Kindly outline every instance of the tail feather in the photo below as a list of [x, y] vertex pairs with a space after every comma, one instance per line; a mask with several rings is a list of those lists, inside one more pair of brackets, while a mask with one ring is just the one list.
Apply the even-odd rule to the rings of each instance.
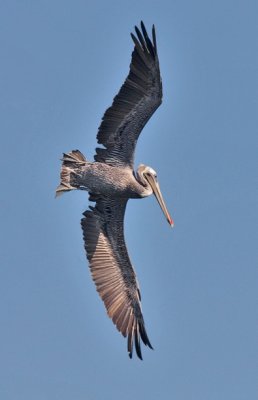
[[61, 182], [59, 186], [57, 187], [56, 192], [56, 197], [57, 197], [68, 191], [77, 189], [77, 187], [73, 186], [71, 183], [71, 173], [73, 173], [76, 168], [80, 168], [82, 166], [86, 164], [87, 160], [79, 150], [74, 150], [68, 153], [63, 153], [62, 164], [60, 176]]

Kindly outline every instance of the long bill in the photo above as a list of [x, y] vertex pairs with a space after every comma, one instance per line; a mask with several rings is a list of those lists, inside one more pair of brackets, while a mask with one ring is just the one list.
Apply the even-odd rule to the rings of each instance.
[[152, 176], [146, 176], [145, 174], [145, 176], [149, 183], [158, 202], [168, 222], [171, 226], [172, 227], [174, 226], [174, 222], [170, 215], [168, 211], [161, 192], [159, 185], [155, 178]]

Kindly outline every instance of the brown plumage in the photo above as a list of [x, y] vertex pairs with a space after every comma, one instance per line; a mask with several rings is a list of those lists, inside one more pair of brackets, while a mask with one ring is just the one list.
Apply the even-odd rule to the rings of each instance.
[[138, 282], [128, 254], [124, 238], [124, 215], [128, 198], [142, 198], [154, 193], [169, 223], [173, 226], [173, 222], [167, 210], [158, 185], [156, 173], [152, 168], [142, 165], [134, 173], [134, 155], [136, 143], [140, 133], [146, 123], [157, 108], [161, 104], [162, 94], [162, 87], [159, 69], [155, 31], [153, 25], [151, 41], [142, 22], [141, 31], [135, 26], [137, 38], [131, 33], [135, 46], [132, 55], [129, 74], [114, 100], [112, 105], [105, 113], [98, 131], [97, 140], [104, 147], [96, 149], [95, 162], [88, 162], [80, 151], [76, 150], [64, 155], [61, 173], [61, 182], [56, 191], [57, 195], [76, 189], [89, 191], [89, 200], [96, 203], [94, 207], [90, 206], [90, 210], [85, 211], [81, 222], [85, 247], [92, 277], [96, 285], [97, 290], [105, 305], [108, 314], [122, 335], [128, 338], [128, 353], [131, 358], [134, 346], [139, 359], [142, 359], [140, 341], [152, 348], [146, 332], [141, 306], [141, 297]]

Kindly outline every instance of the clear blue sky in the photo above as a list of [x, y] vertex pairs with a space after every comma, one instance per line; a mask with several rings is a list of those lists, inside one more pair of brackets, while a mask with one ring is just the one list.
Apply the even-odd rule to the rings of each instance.
[[[51, 0], [25, 1], [1, 0], [0, 5], [0, 74], [1, 190], [0, 311], [1, 321], [0, 400], [93, 400], [97, 399], [256, 400], [258, 396], [257, 290], [258, 274], [258, 106], [258, 5], [257, 1], [190, 1], [85, 1]], [[138, 143], [136, 164], [145, 163], [157, 170], [162, 191], [176, 226], [170, 230], [154, 198], [129, 202], [126, 217], [126, 241], [141, 287], [145, 321], [154, 350], [143, 347], [144, 361], [128, 359], [125, 339], [117, 332], [108, 317], [91, 280], [83, 247], [80, 219], [89, 202], [83, 192], [68, 194], [55, 201], [54, 191], [59, 179], [60, 157], [62, 152], [78, 148], [91, 160], [94, 153], [97, 129], [104, 111], [108, 107], [127, 74], [133, 45], [129, 34], [142, 18], [148, 28], [155, 22], [164, 92], [164, 103], [146, 127]]]

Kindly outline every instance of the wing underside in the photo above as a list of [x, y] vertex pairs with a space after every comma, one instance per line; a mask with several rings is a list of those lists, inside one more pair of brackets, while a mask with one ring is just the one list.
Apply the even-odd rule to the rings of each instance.
[[124, 239], [123, 226], [124, 214], [126, 206], [127, 200], [99, 199], [94, 207], [84, 213], [84, 217], [81, 222], [83, 233], [85, 248], [89, 262], [91, 273], [97, 290], [105, 305], [108, 314], [117, 328], [128, 341], [128, 353], [131, 358], [134, 346], [138, 357], [142, 359], [140, 340], [146, 345], [152, 348], [146, 332], [140, 304], [140, 292], [136, 276], [128, 255]]

